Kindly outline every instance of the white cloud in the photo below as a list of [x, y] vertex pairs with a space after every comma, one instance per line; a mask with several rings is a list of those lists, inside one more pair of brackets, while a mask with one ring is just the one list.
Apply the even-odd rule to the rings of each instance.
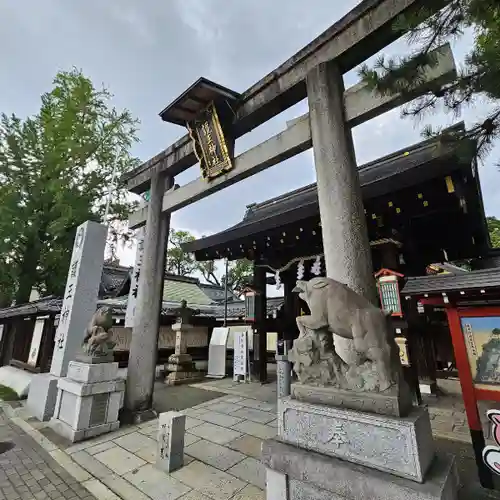
[[[278, 66], [327, 28], [356, 4], [357, 0], [275, 0], [271, 2], [264, 0], [150, 0], [139, 7], [137, 0], [69, 2], [65, 0], [25, 0], [21, 2], [0, 2], [0, 43], [10, 49], [3, 52], [3, 73], [0, 82], [0, 111], [24, 115], [37, 111], [40, 93], [47, 90], [56, 71], [74, 66], [81, 68], [98, 84], [104, 81], [115, 95], [115, 106], [128, 108], [141, 119], [140, 139], [133, 153], [145, 160], [162, 150], [186, 132], [182, 127], [166, 124], [159, 119], [157, 113], [202, 75], [241, 92]], [[248, 204], [273, 197], [314, 181], [313, 154], [309, 151], [227, 189], [176, 213], [172, 222], [173, 227], [188, 228], [197, 235], [220, 231], [240, 221]], [[357, 158], [361, 164], [420, 140], [420, 124], [399, 118], [399, 111], [395, 110], [355, 129], [354, 134]], [[286, 121], [304, 112], [306, 108], [303, 102], [238, 140], [237, 146], [239, 153], [284, 129]], [[481, 168], [481, 178], [487, 213], [500, 216], [500, 199], [497, 195], [500, 178], [495, 166], [498, 156], [498, 147]], [[471, 42], [470, 34], [454, 45], [454, 54], [459, 65]], [[383, 50], [391, 56], [406, 52], [405, 42], [400, 40]], [[193, 168], [176, 179], [181, 184], [199, 175], [198, 169]], [[476, 105], [463, 116], [468, 123], [485, 110]], [[357, 70], [345, 74], [346, 87], [358, 82]], [[440, 114], [430, 120], [434, 123], [452, 123], [453, 117]], [[125, 250], [124, 261], [133, 262], [134, 250]]]

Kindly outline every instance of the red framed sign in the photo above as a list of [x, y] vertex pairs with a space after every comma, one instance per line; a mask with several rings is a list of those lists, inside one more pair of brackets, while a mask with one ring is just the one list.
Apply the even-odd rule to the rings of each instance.
[[500, 401], [500, 307], [494, 306], [455, 308], [451, 307], [447, 308], [448, 319], [458, 368], [463, 392], [473, 392], [477, 400]]
[[490, 470], [483, 461], [482, 451], [486, 449], [483, 431], [477, 403], [478, 400], [491, 401], [500, 401], [500, 307], [490, 306], [458, 308], [448, 304], [446, 309], [455, 355], [466, 413], [476, 458], [480, 482], [485, 487], [493, 489], [493, 482]]

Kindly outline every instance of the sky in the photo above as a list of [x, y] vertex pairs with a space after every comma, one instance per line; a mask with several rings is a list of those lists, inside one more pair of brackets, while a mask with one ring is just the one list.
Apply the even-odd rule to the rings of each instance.
[[[97, 84], [105, 84], [115, 96], [114, 105], [119, 108], [128, 108], [141, 122], [139, 133], [140, 141], [132, 152], [144, 162], [186, 133], [184, 128], [162, 122], [158, 113], [201, 76], [240, 92], [244, 91], [303, 47], [356, 5], [357, 0], [234, 0], [149, 0], [145, 2], [130, 0], [87, 0], [83, 2], [64, 0], [5, 0], [0, 3], [0, 44], [4, 47], [0, 83], [0, 111], [23, 117], [38, 112], [41, 94], [49, 89], [57, 71], [78, 67]], [[248, 204], [264, 201], [315, 181], [312, 151], [308, 151], [183, 209], [172, 215], [172, 228], [190, 230], [196, 236], [218, 232], [240, 221]], [[420, 131], [425, 123], [449, 125], [463, 118], [468, 125], [485, 114], [487, 103], [478, 102], [459, 118], [441, 113], [420, 122], [401, 118], [399, 108], [352, 129], [358, 165], [370, 161], [420, 141]], [[498, 146], [480, 168], [480, 176], [487, 215], [500, 216], [500, 173], [496, 166], [500, 150]], [[308, 111], [304, 100], [237, 141], [236, 154], [240, 153], [284, 129], [287, 121]], [[455, 59], [459, 65], [471, 40], [469, 35], [453, 45]], [[386, 55], [403, 55], [409, 50], [403, 39], [384, 49]], [[181, 185], [201, 175], [194, 166], [175, 180]], [[120, 250], [121, 263], [132, 266], [135, 254], [133, 247]], [[343, 76], [347, 88], [359, 80], [356, 69]]]

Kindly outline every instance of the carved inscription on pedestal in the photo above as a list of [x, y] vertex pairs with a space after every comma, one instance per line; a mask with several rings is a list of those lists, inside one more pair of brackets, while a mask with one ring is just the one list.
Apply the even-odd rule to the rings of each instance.
[[344, 409], [304, 403], [286, 398], [279, 400], [278, 419], [278, 434], [281, 439], [293, 445], [377, 469], [417, 481], [422, 481], [433, 455], [432, 447], [428, 443], [432, 436], [428, 414], [425, 409], [416, 411], [415, 415], [404, 419], [363, 413]]
[[108, 405], [109, 397], [109, 393], [103, 393], [92, 396], [92, 402], [89, 423], [90, 427], [104, 424], [106, 421]]

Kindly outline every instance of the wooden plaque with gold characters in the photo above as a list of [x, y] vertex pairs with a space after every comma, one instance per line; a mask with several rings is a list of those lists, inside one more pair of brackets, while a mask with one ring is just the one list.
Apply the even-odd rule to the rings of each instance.
[[209, 181], [229, 171], [233, 168], [233, 161], [228, 144], [221, 125], [215, 104], [212, 102], [197, 118], [193, 123], [189, 124], [188, 129], [193, 142], [194, 150], [200, 165], [202, 176]]

